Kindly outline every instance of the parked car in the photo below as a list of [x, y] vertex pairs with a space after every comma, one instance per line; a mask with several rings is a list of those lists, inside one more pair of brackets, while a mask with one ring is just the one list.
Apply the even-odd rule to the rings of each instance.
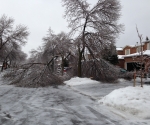
[[120, 68], [120, 73], [127, 73], [127, 70], [122, 68]]

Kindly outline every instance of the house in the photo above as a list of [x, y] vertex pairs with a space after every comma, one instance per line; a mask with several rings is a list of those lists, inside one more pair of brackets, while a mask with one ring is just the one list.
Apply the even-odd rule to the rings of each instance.
[[[142, 45], [134, 44], [136, 45], [127, 45], [124, 47], [116, 48], [118, 56], [119, 62], [118, 66], [121, 68], [123, 68], [129, 71], [133, 71], [135, 69], [139, 70], [140, 68], [141, 63], [140, 65], [141, 60], [140, 62], [141, 54], [141, 49], [143, 53], [142, 53], [144, 58], [147, 59], [147, 57], [150, 57], [150, 40], [145, 40], [147, 41], [142, 42]], [[145, 64], [141, 64], [143, 65], [144, 68], [145, 66]], [[146, 61], [150, 61], [148, 60], [143, 60]]]

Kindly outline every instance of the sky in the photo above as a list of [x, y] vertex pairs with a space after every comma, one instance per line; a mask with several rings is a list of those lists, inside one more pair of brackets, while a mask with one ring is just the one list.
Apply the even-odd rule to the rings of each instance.
[[[4, 14], [9, 17], [12, 17], [15, 21], [15, 25], [17, 25], [21, 24], [25, 26], [27, 26], [28, 30], [30, 33], [27, 44], [23, 47], [23, 51], [24, 51], [29, 54], [29, 50], [36, 49], [43, 44], [42, 39], [45, 35], [46, 36], [47, 32], [50, 27], [56, 34], [61, 32], [62, 31], [69, 32], [70, 28], [69, 30], [67, 26], [68, 25], [67, 21], [63, 16], [65, 8], [61, 6], [63, 5], [61, 0], [0, 0], [0, 17]], [[116, 46], [119, 47], [123, 47], [126, 45], [134, 45], [139, 41], [136, 30], [136, 24], [137, 26], [139, 31], [143, 36], [143, 41], [144, 41], [147, 35], [148, 36], [150, 40], [150, 13], [149, 15], [150, 9], [150, 0], [131, 0], [120, 0], [122, 8], [119, 23], [124, 24], [124, 30], [116, 41]], [[91, 5], [91, 6], [95, 4], [98, 0], [87, 0]]]

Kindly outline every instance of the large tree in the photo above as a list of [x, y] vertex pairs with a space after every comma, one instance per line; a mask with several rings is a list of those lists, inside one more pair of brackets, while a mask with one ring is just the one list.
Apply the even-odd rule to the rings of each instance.
[[[68, 19], [69, 26], [71, 29], [71, 33], [75, 34], [79, 40], [80, 41], [78, 45], [78, 76], [81, 77], [82, 75], [82, 65], [81, 61], [84, 55], [85, 48], [87, 48], [89, 52], [94, 60], [96, 58], [95, 53], [99, 53], [99, 50], [103, 48], [103, 46], [110, 44], [115, 41], [115, 39], [121, 31], [122, 29], [122, 25], [118, 24], [117, 22], [120, 16], [120, 8], [121, 10], [120, 2], [117, 0], [98, 0], [98, 2], [91, 8], [90, 9], [90, 4], [85, 0], [62, 0], [64, 4], [62, 5], [66, 7], [65, 13], [65, 17]], [[98, 52], [94, 52], [97, 51], [98, 51]]]
[[20, 59], [21, 61], [21, 58], [25, 58], [25, 54], [21, 51], [21, 45], [24, 45], [26, 42], [27, 38], [29, 34], [29, 32], [28, 32], [26, 27], [22, 25], [17, 25], [14, 29], [14, 19], [10, 18], [6, 17], [8, 16], [3, 15], [0, 19], [0, 61], [1, 59], [4, 63], [5, 62], [9, 60], [10, 61]]

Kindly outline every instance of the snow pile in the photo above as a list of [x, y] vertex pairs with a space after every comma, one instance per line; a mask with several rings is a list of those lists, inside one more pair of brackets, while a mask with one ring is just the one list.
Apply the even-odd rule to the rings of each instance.
[[119, 80], [118, 78], [118, 82], [122, 83], [128, 81], [122, 78], [120, 78]]
[[73, 77], [75, 78], [71, 78], [70, 80], [63, 82], [66, 84], [72, 86], [86, 84], [96, 84], [100, 83], [100, 82], [93, 80], [92, 80], [89, 78], [85, 78]]
[[109, 94], [101, 99], [100, 101], [99, 99], [99, 103], [109, 106], [111, 106], [123, 111], [126, 111], [133, 115], [135, 115], [141, 118], [148, 119], [150, 119], [150, 86], [143, 85], [145, 86], [143, 88], [138, 86], [139, 87], [129, 87], [117, 89], [113, 91]]
[[[143, 79], [143, 83], [148, 82], [150, 82], [150, 78], [143, 78], [142, 81]], [[136, 83], [141, 83], [141, 79], [142, 78], [138, 77], [135, 79]]]

